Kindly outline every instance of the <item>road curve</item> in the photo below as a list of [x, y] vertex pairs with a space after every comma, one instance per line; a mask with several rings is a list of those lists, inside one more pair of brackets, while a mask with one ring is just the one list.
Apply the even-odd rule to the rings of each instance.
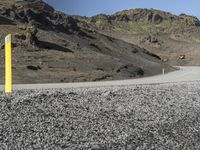
[[[13, 89], [15, 90], [28, 89], [47, 89], [56, 88], [54, 89], [63, 88], [72, 88], [91, 87], [101, 87], [114, 86], [131, 85], [150, 84], [157, 84], [168, 83], [181, 82], [185, 82], [200, 81], [200, 67], [196, 66], [189, 66], [185, 67], [181, 66], [178, 66], [179, 70], [163, 75], [158, 75], [150, 77], [141, 78], [137, 79], [120, 80], [114, 81], [109, 81], [93, 82], [89, 82], [69, 83], [65, 83], [45, 84], [21, 84], [13, 85]], [[4, 85], [0, 85], [0, 90], [2, 90], [4, 89]]]

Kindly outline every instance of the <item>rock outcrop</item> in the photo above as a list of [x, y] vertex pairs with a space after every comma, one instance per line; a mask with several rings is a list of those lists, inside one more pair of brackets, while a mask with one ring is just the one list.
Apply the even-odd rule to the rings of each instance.
[[200, 25], [200, 21], [195, 17], [182, 14], [179, 16], [173, 15], [173, 14], [158, 10], [152, 9], [132, 9], [130, 10], [126, 10], [118, 12], [112, 15], [106, 15], [102, 14], [100, 15], [94, 16], [90, 19], [92, 23], [105, 22], [106, 27], [107, 26], [110, 24], [110, 25], [117, 24], [120, 22], [125, 22], [123, 23], [130, 22], [139, 22], [148, 23], [159, 24], [163, 22], [163, 21], [167, 21], [170, 23], [177, 22], [182, 24], [186, 26], [198, 26]]
[[12, 20], [17, 21], [21, 23], [27, 23], [35, 24], [40, 28], [46, 29], [47, 30], [51, 28], [51, 29], [55, 29], [60, 30], [63, 32], [75, 32], [79, 31], [79, 28], [77, 24], [78, 21], [73, 18], [73, 17], [65, 15], [64, 13], [61, 13], [54, 10], [54, 8], [49, 5], [41, 0], [9, 0], [4, 2], [0, 2], [0, 15], [1, 15]]

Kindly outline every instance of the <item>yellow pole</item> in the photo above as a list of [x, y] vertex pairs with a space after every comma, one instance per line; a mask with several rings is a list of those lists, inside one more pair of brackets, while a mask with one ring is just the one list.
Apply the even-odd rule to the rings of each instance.
[[7, 93], [11, 93], [12, 91], [12, 50], [11, 50], [12, 48], [11, 39], [12, 41], [11, 34], [10, 34], [6, 36], [5, 39], [5, 92]]

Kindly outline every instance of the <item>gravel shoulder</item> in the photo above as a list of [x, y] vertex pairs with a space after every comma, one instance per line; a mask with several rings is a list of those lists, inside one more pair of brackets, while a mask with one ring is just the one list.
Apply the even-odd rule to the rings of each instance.
[[58, 89], [36, 90], [17, 90], [10, 96], [0, 91], [0, 149], [4, 150], [11, 149], [65, 149], [73, 150], [82, 149], [89, 149], [98, 150], [109, 149], [113, 150], [120, 149], [129, 150], [138, 149], [142, 150], [151, 149], [200, 149], [200, 81], [196, 82], [174, 83], [169, 83], [149, 85], [135, 85], [121, 86], [99, 87], [78, 88]]

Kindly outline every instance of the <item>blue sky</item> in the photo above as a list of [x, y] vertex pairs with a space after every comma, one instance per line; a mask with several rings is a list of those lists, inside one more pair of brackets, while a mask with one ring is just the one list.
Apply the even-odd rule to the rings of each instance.
[[167, 11], [178, 15], [181, 13], [185, 13], [191, 15], [198, 16], [196, 17], [200, 18], [200, 0], [44, 0], [51, 5], [56, 9], [72, 15], [92, 16], [100, 13], [111, 14], [121, 10], [127, 9], [138, 8], [152, 8]]

